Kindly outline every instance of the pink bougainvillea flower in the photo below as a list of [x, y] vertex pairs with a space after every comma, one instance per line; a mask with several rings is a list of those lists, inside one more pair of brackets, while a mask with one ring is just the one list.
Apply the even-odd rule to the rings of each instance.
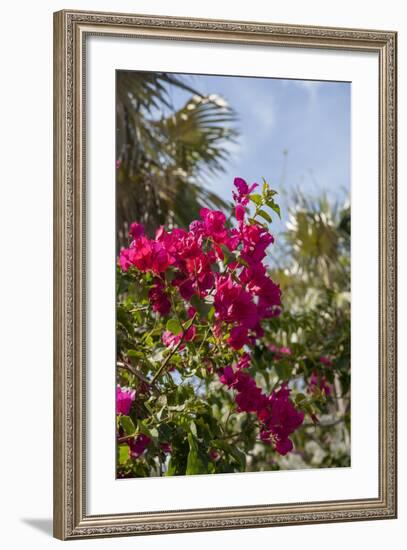
[[162, 341], [165, 346], [170, 348], [173, 347], [180, 341], [181, 337], [180, 335], [175, 335], [170, 331], [166, 330], [162, 335]]
[[133, 239], [137, 239], [145, 234], [144, 226], [143, 225], [136, 222], [134, 222], [130, 225], [129, 232], [129, 236], [133, 237]]
[[117, 385], [116, 390], [116, 414], [128, 415], [130, 411], [132, 404], [135, 399], [135, 394], [136, 394], [135, 390]]
[[196, 335], [196, 326], [194, 325], [192, 325], [185, 331], [184, 336], [184, 340], [187, 342], [193, 341]]
[[280, 347], [279, 352], [284, 355], [291, 355], [292, 353], [291, 349], [288, 347]]
[[128, 249], [123, 249], [120, 251], [119, 260], [119, 264], [122, 271], [127, 272], [130, 267], [131, 267], [132, 263], [130, 260], [129, 256], [130, 250]]
[[328, 356], [321, 356], [319, 359], [320, 363], [321, 363], [327, 366], [332, 366], [333, 362], [332, 358]]
[[151, 263], [151, 269], [155, 274], [164, 273], [173, 262], [173, 259], [166, 248], [165, 244], [158, 242], [153, 242], [152, 248]]
[[204, 235], [205, 231], [205, 225], [203, 221], [199, 220], [194, 220], [189, 226], [189, 231], [194, 235], [198, 237], [202, 237]]
[[289, 398], [290, 390], [285, 383], [279, 390], [273, 392], [269, 398], [269, 401], [271, 405], [271, 415], [267, 425], [278, 432], [284, 438], [295, 431], [302, 423], [304, 418], [304, 412], [297, 410], [292, 402]]
[[317, 372], [315, 371], [314, 370], [311, 374], [311, 376], [309, 382], [309, 389], [311, 390], [312, 387], [317, 387], [319, 382], [319, 378]]
[[200, 253], [193, 258], [187, 259], [185, 262], [185, 268], [187, 275], [193, 283], [193, 287], [198, 295], [202, 297], [206, 296], [207, 291], [213, 287], [215, 278], [213, 273], [211, 264], [216, 260], [209, 254]]
[[226, 366], [218, 372], [219, 376], [219, 379], [221, 383], [228, 386], [228, 387], [232, 387], [236, 380], [236, 374], [231, 366]]
[[304, 419], [304, 413], [296, 408], [293, 403], [289, 398], [290, 391], [285, 383], [279, 390], [275, 391], [267, 398], [267, 402], [263, 409], [258, 412], [258, 418], [262, 421], [263, 425], [260, 435], [261, 440], [273, 444], [276, 451], [280, 454], [284, 455], [291, 451], [293, 447], [292, 441], [288, 438], [302, 423]]
[[236, 378], [233, 387], [237, 390], [236, 401], [238, 411], [251, 412], [256, 412], [264, 407], [264, 403], [267, 398], [256, 384], [255, 380], [247, 373], [239, 369], [236, 374]]
[[317, 372], [313, 371], [309, 380], [308, 393], [314, 393], [318, 389], [327, 396], [331, 395], [332, 391], [331, 386], [327, 380], [324, 376], [319, 376]]
[[172, 447], [170, 443], [168, 442], [162, 442], [161, 444], [160, 442], [160, 447], [163, 452], [167, 454], [172, 452]]
[[250, 367], [250, 360], [251, 362], [250, 354], [248, 353], [244, 353], [237, 362], [236, 367], [237, 370], [245, 369]]
[[153, 253], [152, 242], [146, 236], [142, 236], [132, 241], [130, 247], [127, 251], [128, 253], [127, 255], [130, 262], [139, 270], [143, 272], [151, 271], [152, 267], [152, 259]]
[[189, 319], [191, 319], [196, 315], [197, 311], [194, 307], [190, 306], [187, 309], [187, 315]]
[[140, 434], [134, 438], [130, 443], [130, 453], [132, 458], [137, 458], [142, 455], [148, 446], [151, 441], [150, 437], [144, 434]]
[[171, 308], [171, 304], [169, 299], [165, 291], [163, 282], [156, 278], [153, 285], [148, 294], [149, 299], [153, 310], [163, 316], [168, 314]]
[[194, 281], [188, 277], [184, 275], [178, 275], [173, 279], [172, 284], [173, 286], [177, 287], [179, 292], [181, 296], [184, 300], [190, 300], [196, 292], [194, 285]]
[[174, 229], [171, 234], [172, 242], [172, 247], [179, 262], [190, 259], [194, 259], [201, 255], [202, 255], [202, 232], [196, 232], [192, 231], [188, 232], [180, 229]]
[[233, 348], [237, 350], [241, 349], [245, 345], [250, 344], [250, 339], [248, 335], [248, 328], [241, 326], [237, 326], [231, 329], [230, 336], [227, 341], [231, 346]]
[[[162, 340], [166, 347], [173, 347], [177, 345], [181, 340], [185, 343], [190, 342], [195, 338], [196, 334], [196, 325], [192, 325], [182, 334], [174, 335], [173, 333], [167, 330], [163, 333]], [[186, 346], [183, 344], [178, 348], [181, 350]]]
[[212, 238], [215, 242], [220, 243], [224, 243], [227, 239], [228, 236], [226, 227], [225, 226], [226, 221], [226, 217], [224, 213], [220, 211], [213, 211], [203, 207], [200, 211], [200, 215], [203, 221], [204, 231], [206, 236]]
[[209, 451], [209, 456], [212, 461], [217, 461], [219, 460], [220, 456], [219, 452], [216, 449], [212, 448]]
[[234, 185], [237, 189], [237, 193], [233, 190], [233, 197], [234, 201], [244, 206], [248, 204], [249, 200], [249, 196], [258, 185], [259, 184], [255, 183], [250, 186], [247, 184], [245, 180], [237, 176], [234, 180]]
[[[142, 234], [133, 240], [129, 248], [121, 251], [121, 255], [124, 255], [127, 261], [129, 262], [142, 272], [146, 272], [151, 271], [157, 274], [162, 273], [173, 263], [174, 259], [168, 251], [164, 243], [157, 241], [152, 241]], [[140, 228], [135, 228], [135, 231], [140, 231]]]
[[263, 227], [256, 224], [251, 224], [249, 225], [243, 225], [241, 237], [243, 245], [242, 258], [251, 266], [257, 266], [265, 258], [267, 247], [274, 242], [274, 237]]
[[249, 375], [246, 381], [240, 380], [236, 386], [242, 387], [236, 396], [237, 410], [240, 412], [257, 412], [262, 403], [264, 399], [264, 395], [259, 387], [257, 387], [253, 379]]
[[236, 283], [231, 276], [220, 275], [216, 280], [216, 290], [214, 302], [216, 319], [220, 321], [225, 321], [229, 323], [237, 323], [243, 327], [250, 328], [254, 328], [259, 321], [256, 304], [253, 302], [251, 294], [245, 290], [242, 286]]
[[269, 343], [268, 348], [271, 352], [273, 352], [275, 360], [279, 360], [280, 359], [284, 356], [288, 356], [292, 355], [292, 351], [290, 347], [285, 346], [281, 347], [279, 347], [274, 344], [270, 344]]
[[245, 208], [241, 204], [237, 204], [235, 208], [235, 216], [237, 221], [240, 222], [240, 223], [244, 221], [245, 212]]
[[275, 448], [277, 452], [281, 455], [285, 455], [293, 449], [293, 444], [291, 440], [288, 437], [284, 439], [276, 439], [275, 444]]

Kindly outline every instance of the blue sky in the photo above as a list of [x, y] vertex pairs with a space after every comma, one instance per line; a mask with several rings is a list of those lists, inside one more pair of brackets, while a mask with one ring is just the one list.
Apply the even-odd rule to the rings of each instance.
[[[189, 75], [184, 77], [190, 85], [205, 94], [219, 94], [237, 112], [240, 135], [237, 143], [230, 146], [230, 159], [226, 167], [226, 172], [217, 176], [209, 185], [221, 196], [229, 200], [234, 177], [239, 175], [250, 183], [256, 181], [261, 182], [263, 176], [280, 195], [279, 201], [285, 214], [290, 203], [290, 192], [297, 187], [307, 194], [315, 195], [325, 193], [334, 201], [345, 201], [350, 191], [350, 83], [218, 76]], [[189, 95], [172, 87], [170, 91], [174, 106], [178, 107], [186, 101]], [[282, 229], [281, 224], [276, 224], [274, 231]]]

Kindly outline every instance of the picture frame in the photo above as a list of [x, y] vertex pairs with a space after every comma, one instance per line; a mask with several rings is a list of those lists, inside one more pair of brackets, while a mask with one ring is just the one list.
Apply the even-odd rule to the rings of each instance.
[[[396, 341], [397, 313], [396, 301], [397, 247], [397, 148], [397, 33], [390, 31], [332, 28], [277, 24], [63, 10], [54, 14], [54, 536], [62, 540], [82, 538], [262, 527], [395, 518], [397, 514], [397, 345]], [[87, 341], [90, 329], [87, 323], [87, 210], [91, 199], [87, 194], [87, 141], [93, 137], [87, 135], [86, 112], [87, 40], [93, 36], [108, 36], [112, 39], [151, 40], [178, 44], [201, 43], [217, 46], [238, 45], [247, 48], [259, 47], [292, 49], [296, 52], [308, 50], [370, 53], [376, 57], [378, 76], [378, 193], [376, 198], [378, 222], [376, 240], [378, 248], [377, 266], [378, 288], [374, 299], [378, 305], [377, 331], [378, 377], [376, 381], [378, 418], [377, 429], [377, 495], [373, 497], [274, 504], [263, 503], [234, 506], [210, 506], [160, 511], [119, 512], [113, 509], [108, 514], [92, 514], [88, 512], [87, 478], [89, 465], [87, 443]]]

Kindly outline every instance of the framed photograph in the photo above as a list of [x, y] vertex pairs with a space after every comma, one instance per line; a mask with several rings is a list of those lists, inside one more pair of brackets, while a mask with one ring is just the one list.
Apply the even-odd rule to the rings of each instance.
[[396, 518], [396, 33], [389, 31], [315, 27], [72, 11], [54, 13], [54, 535], [60, 539], [195, 531]]

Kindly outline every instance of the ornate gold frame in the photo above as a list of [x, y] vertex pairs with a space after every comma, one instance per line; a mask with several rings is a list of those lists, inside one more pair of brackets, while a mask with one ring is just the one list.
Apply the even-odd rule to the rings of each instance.
[[[396, 32], [298, 26], [259, 23], [73, 11], [68, 10], [54, 13], [54, 535], [60, 539], [242, 528], [311, 523], [395, 518], [397, 501], [396, 459], [396, 131]], [[379, 491], [378, 497], [369, 499], [205, 509], [165, 512], [90, 516], [86, 514], [85, 473], [85, 322], [85, 193], [84, 142], [85, 138], [83, 93], [85, 68], [83, 56], [86, 36], [97, 33], [118, 36], [254, 44], [370, 51], [378, 53], [379, 63], [379, 263]]]

